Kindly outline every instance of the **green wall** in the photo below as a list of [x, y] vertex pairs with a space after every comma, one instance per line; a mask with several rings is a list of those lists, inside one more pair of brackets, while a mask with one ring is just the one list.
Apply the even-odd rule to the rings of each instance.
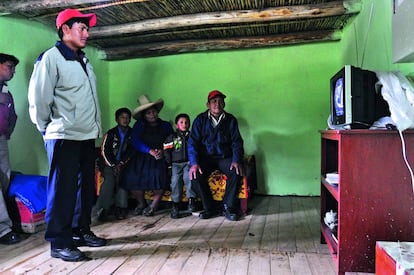
[[412, 75], [414, 70], [414, 63], [402, 63], [392, 64], [392, 23], [393, 5], [392, 1], [386, 0], [364, 0], [362, 10], [358, 16], [349, 24], [345, 28], [343, 34], [343, 39], [341, 43], [342, 61], [343, 64], [350, 64], [367, 69], [377, 71], [389, 71], [398, 70], [407, 75]]
[[[325, 128], [329, 110], [329, 78], [346, 63], [374, 70], [393, 70], [398, 69], [410, 75], [413, 64], [391, 64], [391, 22], [392, 8], [389, 0], [364, 0], [360, 14], [350, 22], [341, 34], [341, 41], [248, 50], [184, 54], [170, 56], [107, 62], [99, 59], [99, 51], [89, 47], [87, 52], [97, 74], [104, 129], [114, 126], [113, 112], [122, 105], [133, 109], [138, 106], [137, 99], [140, 94], [147, 94], [154, 100], [162, 97], [165, 101], [165, 106], [159, 116], [171, 122], [178, 112], [187, 112], [193, 118], [205, 109], [206, 95], [211, 89], [219, 89], [227, 95], [226, 109], [238, 117], [242, 135], [245, 141], [246, 154], [256, 154], [259, 193], [277, 195], [295, 194], [300, 195], [319, 195], [320, 140], [318, 131]], [[30, 21], [2, 16], [0, 20], [0, 32], [4, 38], [0, 41], [0, 50], [16, 55], [21, 60], [14, 79], [9, 83], [15, 98], [19, 118], [16, 130], [10, 142], [12, 169], [27, 173], [46, 174], [47, 162], [41, 138], [28, 118], [27, 105], [27, 86], [34, 61], [40, 52], [53, 45], [57, 37], [54, 30]]]
[[247, 153], [256, 155], [259, 175], [259, 192], [267, 194], [319, 194], [318, 180], [319, 176], [319, 141], [318, 130], [325, 127], [329, 104], [328, 82], [325, 77], [339, 66], [339, 58], [338, 43], [325, 43], [317, 45], [294, 46], [265, 49], [187, 54], [164, 57], [142, 59], [110, 63], [110, 109], [107, 110], [108, 120], [113, 120], [112, 114], [116, 108], [124, 105], [132, 109], [138, 106], [136, 101], [140, 94], [146, 93], [154, 100], [161, 97], [165, 100], [165, 106], [159, 116], [171, 121], [178, 112], [188, 112], [192, 118], [206, 109], [206, 97], [209, 91], [217, 88], [227, 95], [226, 109], [238, 117], [242, 135], [245, 141], [245, 149]]

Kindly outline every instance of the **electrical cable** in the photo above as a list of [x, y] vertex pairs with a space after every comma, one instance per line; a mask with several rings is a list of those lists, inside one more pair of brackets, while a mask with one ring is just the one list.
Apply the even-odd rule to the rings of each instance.
[[410, 173], [411, 178], [411, 182], [413, 190], [413, 194], [414, 192], [414, 176], [413, 171], [409, 163], [407, 158], [406, 153], [405, 143], [402, 131], [400, 130], [398, 131], [401, 139], [402, 147], [402, 151], [404, 160], [407, 167]]

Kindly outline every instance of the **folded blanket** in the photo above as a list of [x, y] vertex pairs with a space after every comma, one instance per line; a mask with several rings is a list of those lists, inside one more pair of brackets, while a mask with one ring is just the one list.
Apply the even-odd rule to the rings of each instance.
[[16, 174], [12, 179], [9, 189], [9, 196], [13, 197], [14, 196], [20, 199], [23, 204], [33, 213], [37, 213], [43, 211], [46, 207], [47, 193], [46, 189], [47, 183], [47, 176], [32, 175]]

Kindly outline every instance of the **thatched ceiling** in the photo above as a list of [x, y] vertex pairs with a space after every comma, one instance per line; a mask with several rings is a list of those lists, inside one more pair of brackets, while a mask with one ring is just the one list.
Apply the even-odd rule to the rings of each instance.
[[47, 0], [0, 0], [0, 13], [4, 15], [20, 16], [43, 23], [55, 29], [55, 19], [58, 12], [65, 8], [77, 8], [84, 12], [95, 12], [98, 19], [97, 26], [91, 29], [88, 43], [102, 50], [105, 60], [117, 60], [203, 51], [268, 47], [283, 45], [339, 40], [338, 33], [350, 19], [360, 11], [361, 0], [334, 1], [330, 0], [126, 0], [122, 1], [82, 0], [65, 1]]

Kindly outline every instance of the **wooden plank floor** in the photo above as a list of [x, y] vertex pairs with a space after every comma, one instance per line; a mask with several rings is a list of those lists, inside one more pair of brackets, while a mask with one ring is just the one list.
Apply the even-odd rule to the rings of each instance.
[[72, 263], [50, 257], [49, 245], [43, 238], [44, 232], [28, 235], [24, 241], [16, 245], [10, 246], [0, 245], [0, 274], [7, 274], [145, 274], [228, 274], [232, 275], [245, 274], [336, 274], [334, 262], [329, 254], [327, 246], [320, 243], [319, 206], [319, 197], [271, 196], [255, 196], [248, 204], [253, 211], [242, 220], [237, 222], [227, 221], [223, 216], [204, 221], [193, 215], [176, 220], [170, 218], [168, 209], [158, 211], [154, 217], [132, 216], [125, 220], [109, 222], [101, 224], [94, 222], [93, 231], [98, 235], [109, 239], [108, 245], [100, 248], [80, 247], [92, 260]]

